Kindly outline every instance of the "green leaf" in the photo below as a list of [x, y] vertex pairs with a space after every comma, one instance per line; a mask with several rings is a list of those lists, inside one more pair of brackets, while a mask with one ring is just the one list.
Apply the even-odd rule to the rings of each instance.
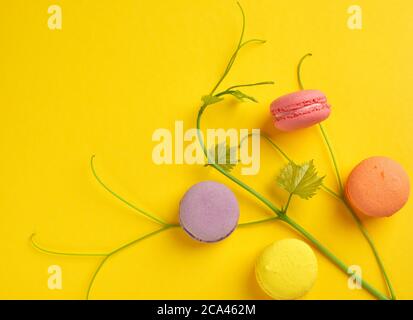
[[204, 105], [211, 105], [219, 102], [225, 99], [221, 98], [223, 97], [219, 97], [212, 95], [206, 95], [202, 97], [202, 102], [203, 100]]
[[208, 154], [208, 164], [206, 165], [213, 163], [219, 165], [224, 171], [228, 172], [232, 171], [238, 162], [236, 158], [237, 147], [231, 147], [227, 146], [225, 142], [217, 144], [209, 149]]
[[313, 162], [312, 160], [301, 165], [297, 165], [293, 162], [289, 162], [281, 171], [276, 180], [278, 185], [290, 193], [298, 196], [304, 199], [308, 199], [314, 196], [319, 188], [320, 188], [324, 177], [319, 177]]
[[258, 102], [255, 98], [244, 93], [239, 90], [230, 90], [232, 91], [228, 91], [228, 95], [229, 94], [233, 96], [237, 99], [243, 102], [245, 101], [245, 99], [252, 101], [257, 103]]

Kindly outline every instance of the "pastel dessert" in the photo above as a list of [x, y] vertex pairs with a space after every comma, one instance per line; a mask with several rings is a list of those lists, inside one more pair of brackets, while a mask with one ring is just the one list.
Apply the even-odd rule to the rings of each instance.
[[316, 257], [311, 247], [301, 240], [293, 239], [283, 239], [272, 244], [265, 249], [257, 260], [255, 270], [257, 281], [264, 292], [274, 299], [279, 300], [292, 300], [302, 297], [311, 290], [316, 280], [318, 272], [318, 265]]
[[211, 181], [205, 181], [194, 185], [185, 194], [180, 203], [179, 215], [180, 219], [180, 223], [184, 230], [193, 238], [199, 241], [206, 242], [216, 242], [224, 239], [230, 235], [235, 229], [238, 223], [240, 212], [238, 202], [233, 192], [223, 184]]
[[372, 217], [387, 217], [393, 215], [405, 205], [409, 197], [410, 189], [409, 177], [401, 165], [392, 159], [385, 157], [371, 157], [358, 164], [349, 175], [345, 188], [345, 195], [348, 202], [353, 209], [359, 214], [363, 214]]
[[308, 127], [321, 122], [328, 118], [331, 111], [325, 94], [317, 90], [304, 90], [292, 93], [283, 96], [273, 101], [270, 107], [270, 111], [273, 117], [275, 127], [280, 130], [286, 132]]

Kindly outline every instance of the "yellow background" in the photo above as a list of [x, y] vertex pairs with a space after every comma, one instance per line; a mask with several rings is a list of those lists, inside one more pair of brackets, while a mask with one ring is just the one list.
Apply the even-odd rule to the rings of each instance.
[[[220, 75], [238, 40], [241, 24], [239, 11], [234, 0], [111, 1], [45, 0], [29, 1], [1, 1], [0, 10], [0, 252], [0, 298], [83, 299], [88, 282], [101, 259], [49, 256], [34, 250], [27, 239], [35, 231], [38, 242], [51, 248], [72, 251], [107, 251], [157, 228], [155, 224], [137, 215], [102, 189], [93, 178], [89, 168], [90, 155], [95, 154], [98, 172], [110, 186], [131, 201], [157, 213], [165, 219], [176, 222], [180, 197], [193, 183], [209, 179], [222, 181], [232, 188], [241, 203], [241, 222], [269, 216], [270, 212], [253, 198], [212, 169], [189, 165], [157, 166], [152, 161], [152, 132], [158, 128], [173, 129], [175, 120], [183, 120], [186, 129], [194, 127], [201, 96], [209, 91]], [[333, 108], [332, 116], [325, 124], [335, 148], [344, 178], [360, 160], [373, 155], [387, 155], [399, 161], [413, 177], [413, 108], [413, 41], [413, 2], [399, 0], [386, 3], [372, 0], [355, 1], [363, 8], [363, 30], [347, 29], [347, 9], [354, 1], [313, 0], [309, 1], [242, 0], [247, 17], [246, 37], [267, 38], [268, 44], [251, 46], [242, 52], [223, 88], [234, 83], [275, 80], [276, 86], [246, 90], [258, 98], [259, 104], [236, 104], [230, 101], [207, 110], [204, 127], [263, 128], [298, 161], [314, 159], [320, 172], [327, 175], [328, 186], [336, 187], [329, 157], [318, 131], [313, 128], [290, 134], [277, 134], [270, 124], [268, 105], [276, 97], [297, 89], [295, 67], [300, 57], [309, 51], [315, 55], [305, 63], [303, 79], [307, 87], [326, 91]], [[173, 229], [133, 247], [110, 259], [96, 279], [90, 298], [201, 298], [261, 299], [266, 297], [257, 286], [253, 275], [254, 261], [261, 250], [275, 240], [299, 236], [283, 224], [277, 222], [255, 227], [240, 229], [225, 241], [215, 244], [203, 244], [192, 241], [181, 229]], [[369, 248], [343, 206], [321, 190], [312, 201], [294, 199], [290, 214], [347, 263], [363, 266], [363, 277], [384, 292], [384, 284]], [[392, 218], [365, 221], [384, 259], [399, 298], [413, 298], [413, 231], [413, 201]], [[347, 277], [317, 252], [320, 276], [306, 299], [370, 299], [368, 292], [347, 289]], [[263, 143], [260, 175], [241, 178], [281, 206], [287, 195], [275, 186], [274, 179], [284, 160]], [[53, 4], [61, 5], [63, 12], [63, 30], [49, 31], [47, 7]], [[48, 265], [61, 265], [63, 272], [63, 290], [48, 290]]]

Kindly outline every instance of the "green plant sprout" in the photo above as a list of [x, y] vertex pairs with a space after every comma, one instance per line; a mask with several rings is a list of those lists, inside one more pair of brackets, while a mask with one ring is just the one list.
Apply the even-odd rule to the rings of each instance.
[[[311, 234], [300, 225], [287, 215], [287, 213], [291, 199], [294, 193], [290, 192], [287, 203], [283, 208], [279, 208], [270, 201], [255, 190], [234, 176], [223, 167], [215, 163], [209, 164], [215, 169], [254, 196], [272, 211], [279, 220], [283, 221], [309, 241], [323, 254], [341, 270], [347, 275], [349, 271], [348, 266], [323, 245]], [[201, 133], [201, 123], [202, 117], [206, 108], [211, 105], [222, 101], [222, 97], [228, 95], [232, 95], [231, 90], [235, 87], [247, 87], [265, 84], [270, 84], [270, 82], [262, 82], [250, 84], [233, 86], [221, 92], [216, 93], [218, 88], [230, 71], [239, 52], [247, 43], [254, 42], [265, 43], [265, 41], [255, 39], [244, 42], [245, 20], [245, 14], [240, 4], [238, 3], [242, 16], [242, 29], [240, 39], [238, 45], [227, 66], [223, 74], [210, 93], [202, 98], [203, 103], [198, 111], [197, 120], [198, 138], [205, 155], [208, 159], [208, 152], [205, 147]], [[362, 224], [360, 220], [352, 210], [343, 197], [343, 188], [340, 174], [334, 154], [326, 133], [321, 123], [319, 126], [332, 158], [336, 175], [339, 184], [340, 194], [336, 193], [321, 183], [321, 178], [319, 181], [321, 187], [336, 198], [341, 200], [348, 208], [374, 253], [391, 295], [390, 299], [395, 299], [394, 290], [388, 277], [381, 259], [373, 242], [367, 231]], [[361, 283], [363, 288], [377, 298], [383, 300], [388, 300], [389, 298], [380, 292], [365, 280], [359, 278], [357, 274], [351, 273]], [[294, 169], [295, 163], [267, 136], [264, 137], [289, 161], [289, 165]], [[302, 63], [306, 56], [300, 60], [297, 71], [299, 84], [301, 89], [303, 88], [300, 72]], [[274, 220], [273, 218], [254, 222], [255, 223], [262, 223]], [[257, 100], [248, 96], [250, 100], [255, 102]]]
[[[219, 87], [230, 71], [240, 50], [250, 43], [265, 43], [265, 40], [255, 39], [244, 41], [245, 21], [245, 14], [240, 4], [238, 3], [242, 16], [242, 30], [238, 46], [231, 57], [223, 74], [209, 94], [202, 97], [202, 103], [197, 115], [197, 128], [198, 138], [207, 161], [206, 165], [215, 169], [251, 194], [271, 210], [272, 216], [264, 219], [238, 224], [238, 227], [249, 227], [278, 220], [285, 223], [305, 238], [343, 272], [348, 275], [348, 266], [337, 257], [306, 230], [288, 215], [290, 206], [293, 196], [309, 199], [314, 196], [320, 187], [328, 193], [343, 202], [355, 220], [374, 253], [391, 295], [391, 299], [395, 299], [395, 294], [380, 257], [369, 235], [360, 220], [352, 210], [343, 197], [341, 178], [334, 154], [324, 129], [320, 124], [320, 129], [331, 155], [340, 189], [340, 193], [335, 192], [323, 184], [323, 177], [319, 177], [312, 160], [300, 165], [296, 164], [274, 141], [265, 134], [260, 135], [288, 161], [287, 165], [281, 170], [276, 180], [276, 184], [288, 192], [288, 199], [284, 206], [279, 208], [255, 190], [230, 173], [237, 163], [232, 156], [234, 149], [225, 147], [224, 151], [216, 144], [214, 153], [206, 149], [201, 134], [201, 122], [203, 113], [208, 106], [223, 101], [225, 96], [231, 96], [241, 101], [247, 100], [257, 102], [255, 98], [250, 96], [239, 90], [241, 88], [273, 84], [273, 82], [269, 81], [248, 84], [234, 85], [223, 91], [216, 93]], [[97, 174], [94, 163], [95, 156], [91, 157], [90, 164], [92, 173], [99, 184], [112, 195], [129, 207], [141, 215], [159, 225], [159, 229], [142, 235], [127, 243], [123, 244], [108, 252], [102, 253], [78, 252], [65, 252], [47, 249], [36, 242], [34, 233], [30, 238], [31, 244], [38, 250], [46, 254], [77, 257], [95, 257], [101, 259], [91, 278], [87, 288], [86, 299], [90, 298], [92, 289], [99, 273], [107, 261], [113, 256], [135, 245], [144, 240], [174, 228], [180, 227], [179, 224], [168, 223], [156, 215], [133, 204], [110, 189]], [[351, 274], [363, 285], [361, 286], [375, 297], [382, 300], [388, 300], [389, 298], [363, 279], [359, 278], [357, 274]], [[301, 64], [305, 57], [300, 62], [297, 71], [300, 88], [303, 88], [300, 74]], [[250, 135], [240, 142], [240, 146]]]
[[[107, 191], [134, 211], [160, 226], [160, 228], [154, 231], [139, 236], [135, 239], [119, 246], [108, 252], [65, 252], [58, 250], [54, 250], [46, 248], [35, 241], [36, 234], [31, 234], [30, 241], [34, 248], [46, 254], [53, 255], [75, 257], [93, 257], [100, 258], [101, 260], [98, 266], [95, 270], [89, 283], [87, 288], [86, 299], [89, 300], [93, 285], [100, 271], [107, 261], [113, 256], [137, 244], [142, 241], [174, 228], [180, 227], [180, 224], [168, 223], [155, 214], [141, 208], [133, 204], [115, 192], [106, 185], [96, 172], [95, 163], [94, 165], [95, 156], [91, 156], [90, 165], [92, 173], [97, 182]], [[275, 220], [276, 217], [261, 221], [256, 221], [237, 224], [240, 227], [246, 227], [265, 222]]]
[[[323, 183], [321, 183], [321, 189], [341, 202], [345, 207], [357, 225], [372, 251], [384, 279], [392, 300], [396, 300], [395, 292], [392, 284], [385, 269], [384, 264], [372, 239], [367, 230], [364, 226], [360, 219], [348, 203], [344, 197], [342, 180], [334, 152], [325, 129], [321, 123], [319, 123], [319, 128], [322, 136], [326, 144], [331, 157], [336, 177], [340, 192], [338, 193], [334, 191]], [[269, 145], [279, 152], [282, 156], [290, 165], [295, 163], [280, 146], [273, 141], [266, 133], [261, 132], [259, 136], [269, 143]], [[304, 89], [303, 83], [301, 77], [302, 64], [305, 59], [312, 56], [312, 54], [308, 53], [300, 59], [297, 69], [297, 78], [300, 90]], [[254, 134], [250, 134], [241, 140], [239, 147], [240, 148], [245, 140], [252, 136]]]
[[[389, 278], [385, 269], [384, 264], [372, 239], [367, 230], [364, 226], [360, 219], [346, 200], [344, 196], [342, 179], [341, 178], [340, 172], [333, 149], [325, 129], [321, 122], [319, 124], [319, 128], [327, 147], [332, 160], [333, 165], [338, 185], [340, 191], [339, 194], [335, 193], [328, 188], [324, 184], [323, 187], [324, 189], [335, 197], [342, 202], [360, 230], [362, 234], [367, 241], [374, 255], [385, 281], [390, 294], [392, 300], [396, 300], [396, 295], [392, 284]], [[299, 84], [300, 89], [303, 90], [304, 88], [301, 78], [301, 69], [303, 61], [308, 57], [313, 55], [309, 53], [302, 57], [298, 65], [297, 70], [297, 76]]]

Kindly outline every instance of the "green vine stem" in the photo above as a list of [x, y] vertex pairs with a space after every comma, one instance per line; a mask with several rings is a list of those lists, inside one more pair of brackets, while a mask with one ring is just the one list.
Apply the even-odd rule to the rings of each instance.
[[279, 220], [279, 217], [277, 216], [273, 216], [275, 217], [272, 217], [255, 221], [243, 223], [238, 224], [238, 227], [246, 227], [261, 224], [273, 221]]
[[[266, 133], [260, 132], [259, 134], [261, 138], [265, 138], [263, 139], [268, 142], [272, 147], [282, 155], [287, 162], [290, 162], [296, 164], [296, 162], [287, 155], [282, 149], [282, 148], [277, 145]], [[341, 201], [341, 199], [340, 195], [335, 192], [329, 187], [328, 187], [323, 183], [322, 182], [321, 188], [332, 196]], [[241, 148], [245, 140], [254, 135], [259, 135], [256, 133], [251, 133], [242, 138], [238, 147]]]
[[335, 172], [338, 184], [339, 189], [340, 191], [339, 196], [342, 198], [344, 194], [343, 189], [343, 185], [340, 174], [338, 166], [335, 155], [327, 134], [321, 122], [318, 125], [322, 134], [324, 140], [326, 144], [333, 163], [333, 165]]
[[[286, 212], [278, 208], [262, 195], [228, 172], [223, 169], [216, 163], [207, 161], [215, 169], [254, 196], [268, 207], [272, 212], [276, 214], [277, 218], [286, 223], [310, 242], [323, 254], [346, 274], [348, 274], [348, 266], [338, 258], [330, 251], [325, 247], [313, 236], [292, 219], [285, 214]], [[240, 4], [238, 3], [243, 19], [243, 23], [240, 41], [226, 68], [224, 73], [211, 91], [209, 97], [223, 96], [227, 93], [225, 91], [215, 95], [215, 93], [219, 86], [228, 74], [243, 43], [243, 39], [245, 28], [245, 14]], [[197, 115], [197, 129], [198, 139], [202, 149], [207, 159], [208, 159], [208, 153], [203, 140], [201, 128], [201, 121], [203, 113], [209, 104], [207, 98], [201, 106]], [[364, 280], [353, 274], [357, 280], [361, 283], [363, 287], [375, 297], [382, 300], [386, 300], [388, 298]]]
[[[341, 197], [324, 184], [322, 184], [322, 189], [338, 200], [342, 202], [346, 208], [350, 213], [371, 248], [377, 262], [385, 280], [389, 287], [389, 290], [393, 300], [395, 299], [395, 295], [390, 281], [385, 270], [383, 263], [378, 253], [378, 251], [368, 232], [364, 226], [359, 218], [347, 202], [344, 197]], [[295, 163], [270, 137], [264, 133], [260, 133], [260, 136], [270, 143], [270, 145], [274, 147], [275, 150], [279, 151], [282, 156], [283, 156], [285, 160], [290, 162]], [[245, 138], [252, 136], [254, 134], [250, 134], [241, 141], [240, 146], [244, 142]]]
[[32, 234], [30, 238], [30, 241], [34, 248], [43, 253], [51, 255], [70, 256], [92, 257], [103, 257], [108, 255], [110, 253], [90, 253], [70, 252], [65, 252], [47, 249], [37, 243], [34, 239], [36, 235], [37, 234]]
[[96, 278], [99, 272], [102, 268], [109, 258], [123, 250], [124, 250], [133, 245], [137, 244], [137, 243], [149, 238], [176, 226], [173, 226], [169, 225], [160, 229], [144, 235], [130, 242], [125, 244], [110, 252], [101, 262], [98, 266], [94, 273], [90, 282], [87, 290], [86, 299], [89, 300], [90, 293]]
[[[67, 256], [92, 257], [104, 257], [98, 266], [93, 275], [88, 287], [86, 298], [89, 299], [91, 290], [99, 272], [110, 257], [144, 240], [154, 236], [172, 228], [179, 227], [179, 224], [170, 224], [153, 214], [134, 205], [117, 194], [104, 184], [97, 174], [93, 164], [94, 156], [91, 157], [91, 168], [94, 176], [99, 183], [109, 192], [118, 199], [147, 218], [163, 226], [162, 228], [146, 234], [107, 253], [91, 253], [69, 252], [63, 252], [47, 249], [41, 246], [34, 241], [35, 233], [29, 238], [34, 248], [40, 251], [47, 254]], [[307, 231], [286, 215], [291, 197], [282, 211], [267, 199], [252, 188], [214, 163], [209, 164], [238, 185], [250, 193], [267, 206], [276, 216], [260, 220], [238, 224], [239, 227], [246, 227], [278, 220], [282, 220], [304, 237], [310, 241], [322, 253], [343, 271], [346, 275], [349, 269], [343, 262], [334, 255]], [[230, 60], [224, 73], [210, 94], [210, 95], [218, 98], [230, 93], [234, 88], [247, 87], [268, 84], [272, 84], [273, 82], [264, 82], [240, 85], [233, 86], [222, 92], [215, 95], [215, 92], [227, 75], [236, 59], [239, 50], [247, 44], [255, 42], [260, 43], [266, 42], [258, 39], [254, 39], [243, 42], [243, 37], [245, 29], [245, 16], [241, 6], [238, 2], [243, 18], [243, 25], [241, 37], [237, 48]], [[208, 154], [203, 141], [201, 133], [201, 119], [204, 112], [209, 103], [205, 102], [201, 107], [198, 113], [197, 122], [197, 131], [200, 144], [206, 157], [208, 158]], [[366, 290], [379, 299], [385, 300], [388, 298], [364, 280], [360, 279], [355, 275], [356, 279], [360, 281]], [[287, 159], [289, 159], [287, 155], [270, 139], [266, 137], [269, 142]], [[335, 196], [335, 193], [325, 186], [325, 190]]]
[[[211, 166], [254, 196], [268, 207], [277, 215], [274, 219], [267, 219], [258, 221], [255, 223], [263, 223], [275, 220], [276, 219], [280, 220], [286, 223], [314, 245], [315, 247], [346, 274], [348, 274], [348, 266], [338, 258], [330, 251], [325, 247], [313, 236], [292, 219], [285, 214], [282, 210], [278, 208], [263, 196], [240, 180], [224, 170], [218, 165], [214, 163], [210, 163]], [[367, 282], [356, 275], [354, 275], [364, 288], [374, 296], [381, 300], [388, 300], [387, 297], [380, 292]], [[205, 110], [205, 107], [201, 107], [200, 111], [198, 114], [197, 124], [198, 138], [205, 155], [208, 156], [203, 140], [201, 133], [201, 122], [202, 114], [201, 110]]]
[[157, 223], [163, 226], [162, 228], [138, 237], [138, 238], [119, 247], [107, 253], [92, 253], [70, 252], [65, 252], [47, 249], [41, 246], [36, 242], [34, 240], [36, 234], [31, 234], [30, 241], [34, 248], [46, 254], [65, 256], [90, 257], [104, 257], [103, 259], [96, 269], [88, 286], [86, 297], [87, 300], [89, 298], [92, 287], [99, 272], [107, 261], [115, 254], [153, 236], [154, 236], [171, 228], [179, 227], [181, 225], [168, 223], [151, 213], [134, 205], [110, 189], [100, 178], [95, 170], [94, 163], [95, 156], [91, 156], [90, 164], [93, 175], [100, 185], [111, 194], [137, 212], [141, 214], [148, 219]]
[[299, 62], [297, 68], [297, 78], [300, 90], [304, 90], [303, 81], [302, 83], [301, 74], [301, 70], [302, 64], [307, 57], [311, 57], [312, 55], [312, 53], [308, 53], [302, 57]]
[[143, 215], [149, 219], [161, 225], [167, 226], [171, 225], [155, 215], [155, 214], [149, 212], [145, 210], [140, 208], [126, 200], [122, 197], [113, 191], [108, 187], [106, 185], [100, 178], [97, 174], [95, 168], [94, 163], [95, 155], [91, 156], [90, 165], [93, 174], [95, 178], [101, 186], [105, 189], [115, 197], [137, 212]]
[[63, 252], [54, 250], [50, 250], [43, 247], [38, 244], [34, 241], [35, 233], [30, 237], [30, 241], [33, 246], [38, 250], [43, 253], [52, 255], [67, 256], [90, 257], [104, 257], [98, 266], [93, 275], [89, 283], [86, 296], [86, 299], [89, 300], [91, 290], [98, 274], [101, 269], [106, 262], [115, 254], [132, 246], [146, 239], [147, 239], [176, 226], [172, 225], [168, 225], [160, 229], [146, 234], [134, 240], [122, 245], [111, 251], [107, 253], [87, 253], [67, 252]]
[[[162, 228], [138, 237], [138, 238], [120, 246], [110, 252], [104, 253], [76, 252], [66, 252], [48, 249], [42, 246], [35, 241], [35, 234], [32, 234], [29, 240], [33, 247], [44, 254], [54, 255], [76, 257], [104, 257], [94, 272], [87, 289], [86, 299], [89, 300], [91, 291], [98, 274], [110, 257], [140, 242], [163, 232], [171, 228], [181, 227], [179, 226], [181, 225], [168, 223], [162, 220], [154, 214], [140, 208], [126, 200], [111, 189], [104, 183], [97, 173], [94, 164], [95, 156], [91, 156], [90, 164], [93, 175], [100, 185], [111, 194], [137, 212], [141, 214], [148, 219], [162, 225]], [[270, 217], [272, 218], [238, 224], [239, 227], [247, 227], [272, 221], [278, 219], [278, 217]]]
[[[373, 253], [378, 264], [380, 270], [384, 278], [392, 300], [396, 300], [396, 295], [392, 284], [384, 266], [383, 262], [373, 241], [370, 235], [367, 230], [364, 226], [360, 219], [345, 199], [343, 189], [343, 185], [341, 177], [340, 172], [334, 151], [331, 143], [329, 139], [326, 131], [322, 123], [319, 123], [319, 128], [330, 155], [335, 173], [340, 193], [339, 195], [333, 193], [336, 198], [343, 202], [344, 206], [345, 205], [359, 229], [368, 243]], [[300, 59], [299, 63], [297, 67], [297, 77], [300, 89], [303, 90], [304, 88], [303, 83], [301, 77], [301, 70], [303, 61], [308, 57], [312, 57], [312, 53], [308, 53]]]
[[[327, 146], [334, 165], [335, 172], [340, 192], [339, 197], [341, 198], [343, 194], [343, 186], [336, 159], [332, 147], [330, 143], [326, 132], [323, 127], [324, 126], [320, 123], [319, 122], [319, 127], [324, 139]], [[302, 65], [305, 59], [312, 56], [312, 53], [307, 53], [309, 54], [304, 55], [300, 60], [297, 67], [297, 77], [300, 90], [304, 90], [304, 87], [301, 76], [301, 71]]]
[[[315, 238], [308, 232], [302, 227], [286, 215], [285, 215], [283, 219], [284, 221], [310, 241], [321, 253], [329, 259], [341, 270], [347, 275], [349, 271], [349, 267], [339, 259], [335, 256]], [[376, 297], [381, 300], [388, 300], [388, 298], [371, 285], [366, 281], [360, 278], [357, 275], [353, 274], [354, 277], [361, 283], [362, 287]]]

